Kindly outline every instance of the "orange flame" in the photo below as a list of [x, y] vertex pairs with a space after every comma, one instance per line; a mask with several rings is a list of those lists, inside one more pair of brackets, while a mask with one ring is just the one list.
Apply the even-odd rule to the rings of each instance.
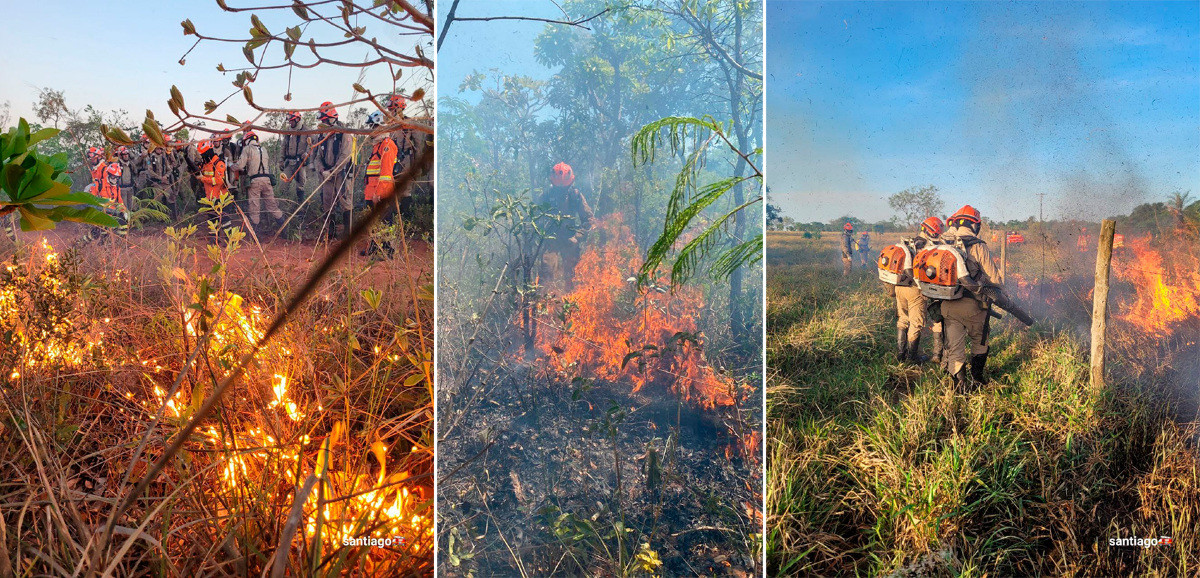
[[1148, 334], [1163, 336], [1171, 335], [1179, 324], [1188, 320], [1200, 318], [1200, 258], [1192, 251], [1176, 251], [1167, 253], [1151, 245], [1149, 236], [1127, 242], [1133, 257], [1128, 262], [1118, 263], [1115, 269], [1119, 277], [1133, 283], [1136, 289], [1136, 298], [1119, 317]]
[[665, 278], [649, 289], [637, 290], [636, 276], [642, 261], [632, 234], [618, 213], [600, 223], [592, 233], [593, 243], [583, 254], [575, 270], [575, 289], [563, 298], [558, 320], [562, 325], [538, 332], [538, 348], [558, 370], [572, 369], [607, 380], [625, 380], [633, 384], [634, 391], [655, 380], [669, 380], [670, 388], [687, 399], [694, 399], [707, 408], [733, 405], [736, 388], [732, 379], [717, 372], [707, 363], [702, 353], [703, 338], [698, 332], [696, 320], [706, 308], [701, 291], [693, 286], [667, 291]]

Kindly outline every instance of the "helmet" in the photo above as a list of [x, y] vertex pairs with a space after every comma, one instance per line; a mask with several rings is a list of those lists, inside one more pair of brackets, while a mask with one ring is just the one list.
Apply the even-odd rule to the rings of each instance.
[[853, 231], [853, 224], [849, 222], [846, 222], [842, 228], [846, 231]]
[[259, 138], [256, 132], [255, 133], [252, 129], [248, 129], [244, 131], [242, 138], [243, 142], [252, 139], [258, 142]]
[[325, 101], [320, 106], [318, 116], [319, 120], [331, 123], [337, 120], [338, 114], [331, 101]]
[[368, 117], [366, 121], [366, 127], [371, 128], [377, 127], [381, 125], [383, 120], [383, 115], [381, 111], [373, 111]]
[[122, 169], [120, 163], [111, 163], [108, 164], [105, 172], [112, 177], [120, 177], [122, 174]]
[[213, 150], [213, 146], [211, 142], [207, 140], [202, 140], [197, 143], [197, 153], [200, 155], [205, 155]]
[[569, 186], [573, 183], [575, 179], [572, 168], [566, 163], [560, 162], [554, 166], [552, 170], [551, 181], [554, 186]]
[[943, 233], [944, 229], [941, 219], [937, 217], [929, 217], [921, 224], [921, 231], [929, 237], [932, 238], [937, 238]]
[[127, 154], [130, 152], [127, 146], [120, 146], [116, 151], [118, 155], [122, 155]]
[[386, 103], [388, 110], [394, 112], [398, 110], [403, 111], [406, 107], [406, 101], [405, 97], [399, 94], [393, 94], [388, 97]]
[[302, 116], [300, 112], [296, 111], [289, 111], [287, 114], [287, 120], [292, 123], [298, 123], [302, 120]]
[[965, 205], [950, 217], [947, 221], [947, 225], [953, 227], [966, 226], [977, 232], [981, 225], [981, 217], [978, 210], [969, 205]]

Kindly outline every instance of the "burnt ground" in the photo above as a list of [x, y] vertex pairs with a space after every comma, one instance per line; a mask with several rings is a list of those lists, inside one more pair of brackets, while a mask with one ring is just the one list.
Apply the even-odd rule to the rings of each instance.
[[[596, 383], [584, 392], [560, 376], [543, 377], [524, 367], [521, 374], [508, 376], [476, 407], [471, 409], [453, 433], [439, 444], [440, 571], [447, 576], [520, 575], [517, 556], [526, 576], [570, 575], [609, 576], [624, 573], [642, 575], [635, 557], [641, 543], [648, 542], [663, 563], [656, 574], [670, 576], [744, 576], [757, 574], [757, 547], [749, 534], [759, 534], [761, 519], [748, 517], [745, 504], [758, 504], [760, 477], [748, 475], [750, 464], [736, 456], [726, 458], [737, 442], [726, 425], [734, 410], [701, 410], [659, 386], [648, 385], [636, 394], [624, 383]], [[617, 553], [616, 527], [627, 527], [623, 556]], [[605, 424], [611, 410], [617, 423]], [[614, 497], [620, 475], [620, 498]]]

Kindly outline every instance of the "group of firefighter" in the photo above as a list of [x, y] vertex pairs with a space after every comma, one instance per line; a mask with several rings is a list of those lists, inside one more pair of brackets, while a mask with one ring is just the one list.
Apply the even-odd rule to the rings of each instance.
[[[282, 158], [276, 170], [254, 129], [243, 130], [235, 143], [228, 132], [216, 133], [209, 139], [179, 144], [171, 135], [165, 135], [165, 146], [149, 147], [145, 136], [142, 145], [150, 151], [140, 153], [127, 146], [119, 146], [110, 160], [99, 146], [86, 151], [92, 179], [86, 190], [109, 201], [105, 209], [121, 223], [117, 234], [124, 234], [133, 197], [140, 191], [169, 207], [173, 221], [181, 218], [184, 205], [181, 187], [185, 181], [198, 198], [216, 199], [227, 193], [246, 202], [246, 216], [259, 235], [278, 230], [284, 216], [276, 197], [276, 182], [283, 182], [278, 194], [293, 196], [301, 201], [309, 194], [308, 183], [315, 181], [313, 194], [320, 194], [323, 214], [321, 229], [331, 238], [348, 235], [354, 221], [356, 146], [352, 136], [336, 129], [344, 127], [332, 102], [323, 102], [318, 111], [318, 130], [304, 125], [301, 113], [289, 111], [280, 149]], [[393, 132], [380, 132], [370, 135], [362, 198], [370, 208], [384, 199], [393, 198], [400, 217], [408, 222], [412, 216], [412, 181], [392, 195], [397, 180], [430, 144], [428, 135], [403, 127]], [[379, 109], [366, 118], [367, 129], [374, 129], [403, 120], [407, 98], [396, 93], [385, 101], [387, 116]], [[369, 252], [379, 249], [373, 243]]]
[[[1029, 326], [1033, 320], [1003, 293], [1001, 277], [987, 244], [980, 236], [982, 221], [979, 211], [967, 204], [944, 221], [937, 217], [929, 217], [922, 222], [916, 235], [884, 248], [877, 258], [878, 275], [894, 298], [898, 318], [896, 326], [896, 354], [898, 361], [920, 364], [931, 360], [950, 373], [957, 391], [967, 392], [988, 381], [985, 370], [989, 350], [988, 343], [991, 319], [999, 316], [995, 308], [1001, 308]], [[921, 355], [921, 337], [925, 328], [931, 332], [932, 356]], [[844, 258], [847, 244], [854, 236], [853, 225], [846, 223], [843, 234]]]

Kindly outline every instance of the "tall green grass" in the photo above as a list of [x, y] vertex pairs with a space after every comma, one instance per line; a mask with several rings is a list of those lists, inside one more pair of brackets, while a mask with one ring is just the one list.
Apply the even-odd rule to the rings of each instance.
[[[1176, 423], [1154, 395], [1159, 384], [1139, 379], [1097, 391], [1089, 386], [1086, 344], [1072, 334], [1041, 326], [1028, 331], [1003, 321], [994, 327], [989, 371], [993, 382], [968, 395], [955, 395], [948, 376], [936, 368], [897, 365], [891, 352], [895, 315], [890, 300], [869, 272], [842, 279], [834, 251], [822, 240], [768, 239], [769, 251], [789, 250], [788, 264], [768, 270], [768, 459], [767, 470], [768, 562], [770, 575], [959, 576], [1067, 575], [1196, 575], [1200, 570], [1200, 482], [1194, 425]], [[1147, 548], [1109, 547], [1109, 538], [1172, 536], [1174, 544]]]

